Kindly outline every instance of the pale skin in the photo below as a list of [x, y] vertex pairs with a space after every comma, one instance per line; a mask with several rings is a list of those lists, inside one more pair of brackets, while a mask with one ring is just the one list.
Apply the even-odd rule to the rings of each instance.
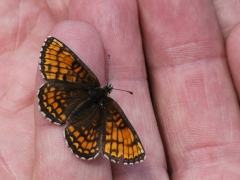
[[[240, 91], [240, 53], [239, 49], [240, 35], [239, 21], [240, 13], [238, 6], [240, 0], [230, 1], [202, 1], [194, 0], [173, 1], [169, 0], [157, 1], [142, 0], [138, 1], [120, 0], [91, 1], [44, 1], [30, 0], [26, 1], [1, 1], [0, 6], [0, 43], [0, 88], [0, 179], [106, 179], [162, 179], [186, 180], [209, 179], [240, 179], [240, 116], [238, 98]], [[62, 133], [64, 126], [57, 126], [48, 122], [39, 111], [36, 98], [38, 89], [44, 82], [38, 68], [38, 59], [41, 46], [47, 35], [55, 36], [68, 46], [89, 66], [99, 79], [101, 85], [106, 85], [106, 79], [105, 72], [108, 52], [111, 56], [108, 80], [114, 87], [133, 91], [134, 95], [118, 91], [114, 91], [109, 95], [118, 102], [135, 128], [145, 148], [147, 158], [143, 163], [131, 166], [111, 163], [100, 154], [95, 160], [89, 161], [80, 160], [71, 153], [65, 143]]]

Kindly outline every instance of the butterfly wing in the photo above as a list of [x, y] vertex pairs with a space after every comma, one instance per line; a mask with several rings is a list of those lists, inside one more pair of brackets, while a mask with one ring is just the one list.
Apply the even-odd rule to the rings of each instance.
[[85, 102], [84, 106], [79, 110], [72, 114], [71, 118], [72, 120], [66, 128], [65, 131], [65, 137], [67, 141], [68, 145], [75, 154], [79, 157], [83, 159], [87, 159], [89, 160], [95, 158], [99, 153], [101, 148], [102, 130], [102, 120], [101, 122], [102, 116], [101, 109], [98, 104], [93, 104], [92, 101], [87, 101], [89, 102]]
[[75, 83], [83, 85], [81, 86], [93, 87], [97, 87], [101, 86], [97, 78], [93, 72], [80, 60], [81, 59], [63, 43], [59, 40], [53, 37], [48, 37], [45, 41], [42, 47], [42, 49], [40, 55], [40, 69], [44, 78], [48, 81], [50, 82], [67, 83]]
[[39, 106], [41, 110], [48, 119], [53, 122], [57, 124], [62, 124], [66, 123], [67, 119], [77, 106], [78, 107], [82, 106], [89, 98], [89, 94], [87, 89], [83, 88], [79, 88], [69, 85], [71, 86], [66, 86], [62, 84], [54, 83], [45, 83], [39, 90], [38, 96], [39, 102]]
[[128, 120], [126, 116], [120, 107], [114, 100], [109, 97], [107, 97], [106, 101], [104, 104], [104, 112], [106, 120], [105, 121], [106, 123], [103, 127], [105, 128], [103, 134], [103, 143], [102, 148], [104, 155], [110, 159], [114, 162], [119, 162], [120, 157], [123, 155], [123, 163], [126, 164], [135, 164], [135, 163], [143, 161], [145, 158], [145, 152], [142, 144], [136, 132], [133, 127]]

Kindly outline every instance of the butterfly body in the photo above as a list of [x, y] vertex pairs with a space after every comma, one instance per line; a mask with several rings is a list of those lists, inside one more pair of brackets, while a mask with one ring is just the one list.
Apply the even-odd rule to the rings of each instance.
[[94, 158], [101, 152], [113, 162], [119, 162], [122, 155], [124, 164], [133, 164], [145, 160], [145, 152], [141, 142], [137, 134], [120, 107], [112, 98], [108, 97], [113, 88], [112, 85], [101, 87], [99, 81], [95, 75], [69, 48], [56, 38], [52, 37], [48, 37], [42, 47], [40, 58], [40, 69], [43, 76], [47, 81], [39, 90], [38, 96], [40, 109], [50, 121], [58, 125], [67, 124], [64, 134], [68, 144], [72, 151], [79, 157], [90, 160]]
[[89, 93], [91, 97], [92, 102], [96, 103], [102, 106], [103, 106], [104, 100], [106, 100], [108, 93], [109, 95], [112, 90], [114, 88], [110, 85], [108, 86], [104, 86], [103, 88], [99, 87], [92, 89], [89, 90]]

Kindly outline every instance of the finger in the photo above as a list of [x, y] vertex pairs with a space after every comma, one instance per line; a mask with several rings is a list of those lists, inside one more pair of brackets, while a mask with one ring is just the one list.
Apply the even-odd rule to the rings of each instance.
[[[96, 2], [88, 3], [88, 7], [85, 11], [71, 12], [70, 14], [71, 18], [80, 18], [93, 24], [98, 30], [103, 41], [106, 52], [110, 54], [111, 58], [109, 64], [109, 83], [112, 83], [114, 87], [129, 90], [134, 92], [133, 97], [123, 92], [112, 91], [111, 95], [120, 105], [137, 132], [142, 142], [145, 149], [147, 158], [143, 163], [138, 164], [133, 167], [124, 166], [121, 164], [112, 164], [112, 170], [114, 179], [122, 179], [126, 177], [133, 176], [137, 179], [146, 179], [146, 176], [159, 177], [159, 174], [165, 174], [164, 169], [165, 163], [163, 150], [151, 104], [151, 100], [149, 94], [146, 74], [143, 54], [142, 49], [140, 30], [138, 20], [137, 5], [135, 1], [112, 1]], [[72, 7], [75, 7], [77, 1], [72, 1]], [[84, 2], [78, 6], [80, 7], [84, 6]], [[144, 172], [140, 170], [144, 168]], [[152, 168], [153, 166], [158, 168]]]
[[[65, 125], [61, 126], [57, 126], [47, 121], [42, 115], [36, 105], [35, 111], [36, 125], [36, 155], [34, 171], [34, 176], [38, 179], [55, 179], [66, 179], [70, 178], [75, 179], [76, 177], [83, 180], [86, 176], [89, 179], [97, 179], [101, 177], [106, 180], [109, 175], [111, 178], [110, 168], [108, 161], [100, 156], [94, 161], [86, 161], [76, 158], [67, 147], [63, 138], [63, 132]], [[95, 72], [101, 82], [104, 81], [104, 65], [104, 54], [101, 40], [96, 30], [90, 25], [84, 22], [78, 21], [64, 21], [54, 26], [49, 35], [56, 37], [65, 44], [82, 59], [93, 72]], [[36, 88], [38, 89], [44, 82], [39, 71], [37, 78]], [[102, 172], [106, 172], [103, 175]], [[37, 100], [35, 102], [37, 105]]]
[[235, 87], [237, 92], [238, 98], [240, 97], [240, 82], [239, 71], [240, 65], [239, 60], [240, 55], [238, 47], [238, 44], [240, 40], [239, 35], [240, 30], [240, 26], [238, 24], [231, 32], [228, 39], [227, 40], [226, 49], [227, 47], [227, 55], [230, 69], [232, 77], [233, 77]]
[[144, 39], [143, 39], [147, 60], [149, 79], [151, 80], [152, 96], [156, 110], [157, 117], [165, 139], [171, 176], [174, 179], [185, 179], [191, 177], [191, 179], [199, 179], [204, 176], [206, 180], [214, 175], [223, 175], [237, 173], [236, 163], [232, 164], [231, 159], [238, 159], [239, 143], [239, 109], [227, 65], [224, 52], [224, 46], [221, 32], [218, 26], [217, 21], [211, 1], [177, 1], [158, 1], [150, 2], [145, 0], [139, 2], [142, 31]]
[[212, 1], [216, 11], [215, 10], [218, 20], [218, 21], [222, 30], [223, 35], [225, 38], [228, 37], [229, 34], [234, 26], [239, 22], [239, 18], [240, 14], [239, 8], [237, 8], [236, 3], [239, 3], [239, 1], [229, 1], [221, 0], [219, 1]]

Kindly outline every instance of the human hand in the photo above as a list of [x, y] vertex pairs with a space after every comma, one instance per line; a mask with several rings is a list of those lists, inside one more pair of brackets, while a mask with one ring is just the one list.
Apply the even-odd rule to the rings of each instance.
[[[159, 2], [140, 1], [137, 7], [136, 1], [106, 2], [87, 2], [71, 1], [67, 8], [67, 4], [48, 4], [37, 1], [27, 1], [16, 7], [7, 2], [2, 7], [1, 21], [6, 28], [1, 28], [0, 35], [2, 44], [0, 60], [2, 65], [0, 83], [2, 91], [0, 97], [1, 110], [0, 117], [1, 125], [0, 151], [1, 167], [0, 178], [5, 179], [67, 179], [129, 179], [133, 177], [137, 179], [168, 179], [168, 175], [173, 179], [199, 179], [203, 177], [209, 177], [239, 179], [238, 169], [239, 109], [237, 99], [239, 88], [237, 73], [238, 68], [236, 46], [238, 27], [230, 33], [227, 43], [227, 57], [234, 82], [230, 79], [230, 73], [227, 67], [223, 38], [221, 33], [228, 37], [229, 32], [236, 21], [229, 25], [230, 20], [223, 15], [225, 5], [215, 17], [213, 6], [208, 2], [181, 2], [181, 4], [169, 4], [171, 1]], [[38, 107], [33, 108], [34, 99], [37, 106], [35, 86], [36, 81], [36, 90], [44, 82], [38, 70], [38, 58], [41, 45], [48, 34], [57, 37], [67, 45], [89, 66], [99, 79], [102, 85], [105, 85], [106, 53], [111, 53], [109, 81], [117, 88], [130, 90], [134, 92], [134, 96], [126, 95], [119, 92], [112, 92], [111, 96], [119, 103], [138, 133], [146, 151], [147, 158], [143, 163], [132, 166], [111, 163], [100, 155], [94, 161], [84, 161], [78, 159], [70, 153], [62, 136], [63, 127], [56, 126], [48, 122], [40, 113]], [[163, 146], [165, 146], [169, 168], [168, 172], [166, 167]], [[148, 83], [155, 111], [154, 115], [149, 94]], [[156, 119], [158, 122], [164, 145], [161, 142]], [[234, 20], [235, 14], [230, 14], [230, 18]], [[145, 62], [142, 49], [142, 43], [144, 47]], [[92, 26], [80, 20], [88, 21]], [[146, 68], [148, 72], [148, 79], [146, 79]], [[140, 33], [139, 21], [142, 29]], [[227, 26], [231, 28], [219, 28]], [[218, 20], [221, 26], [217, 25]], [[235, 85], [237, 94], [234, 90]]]

